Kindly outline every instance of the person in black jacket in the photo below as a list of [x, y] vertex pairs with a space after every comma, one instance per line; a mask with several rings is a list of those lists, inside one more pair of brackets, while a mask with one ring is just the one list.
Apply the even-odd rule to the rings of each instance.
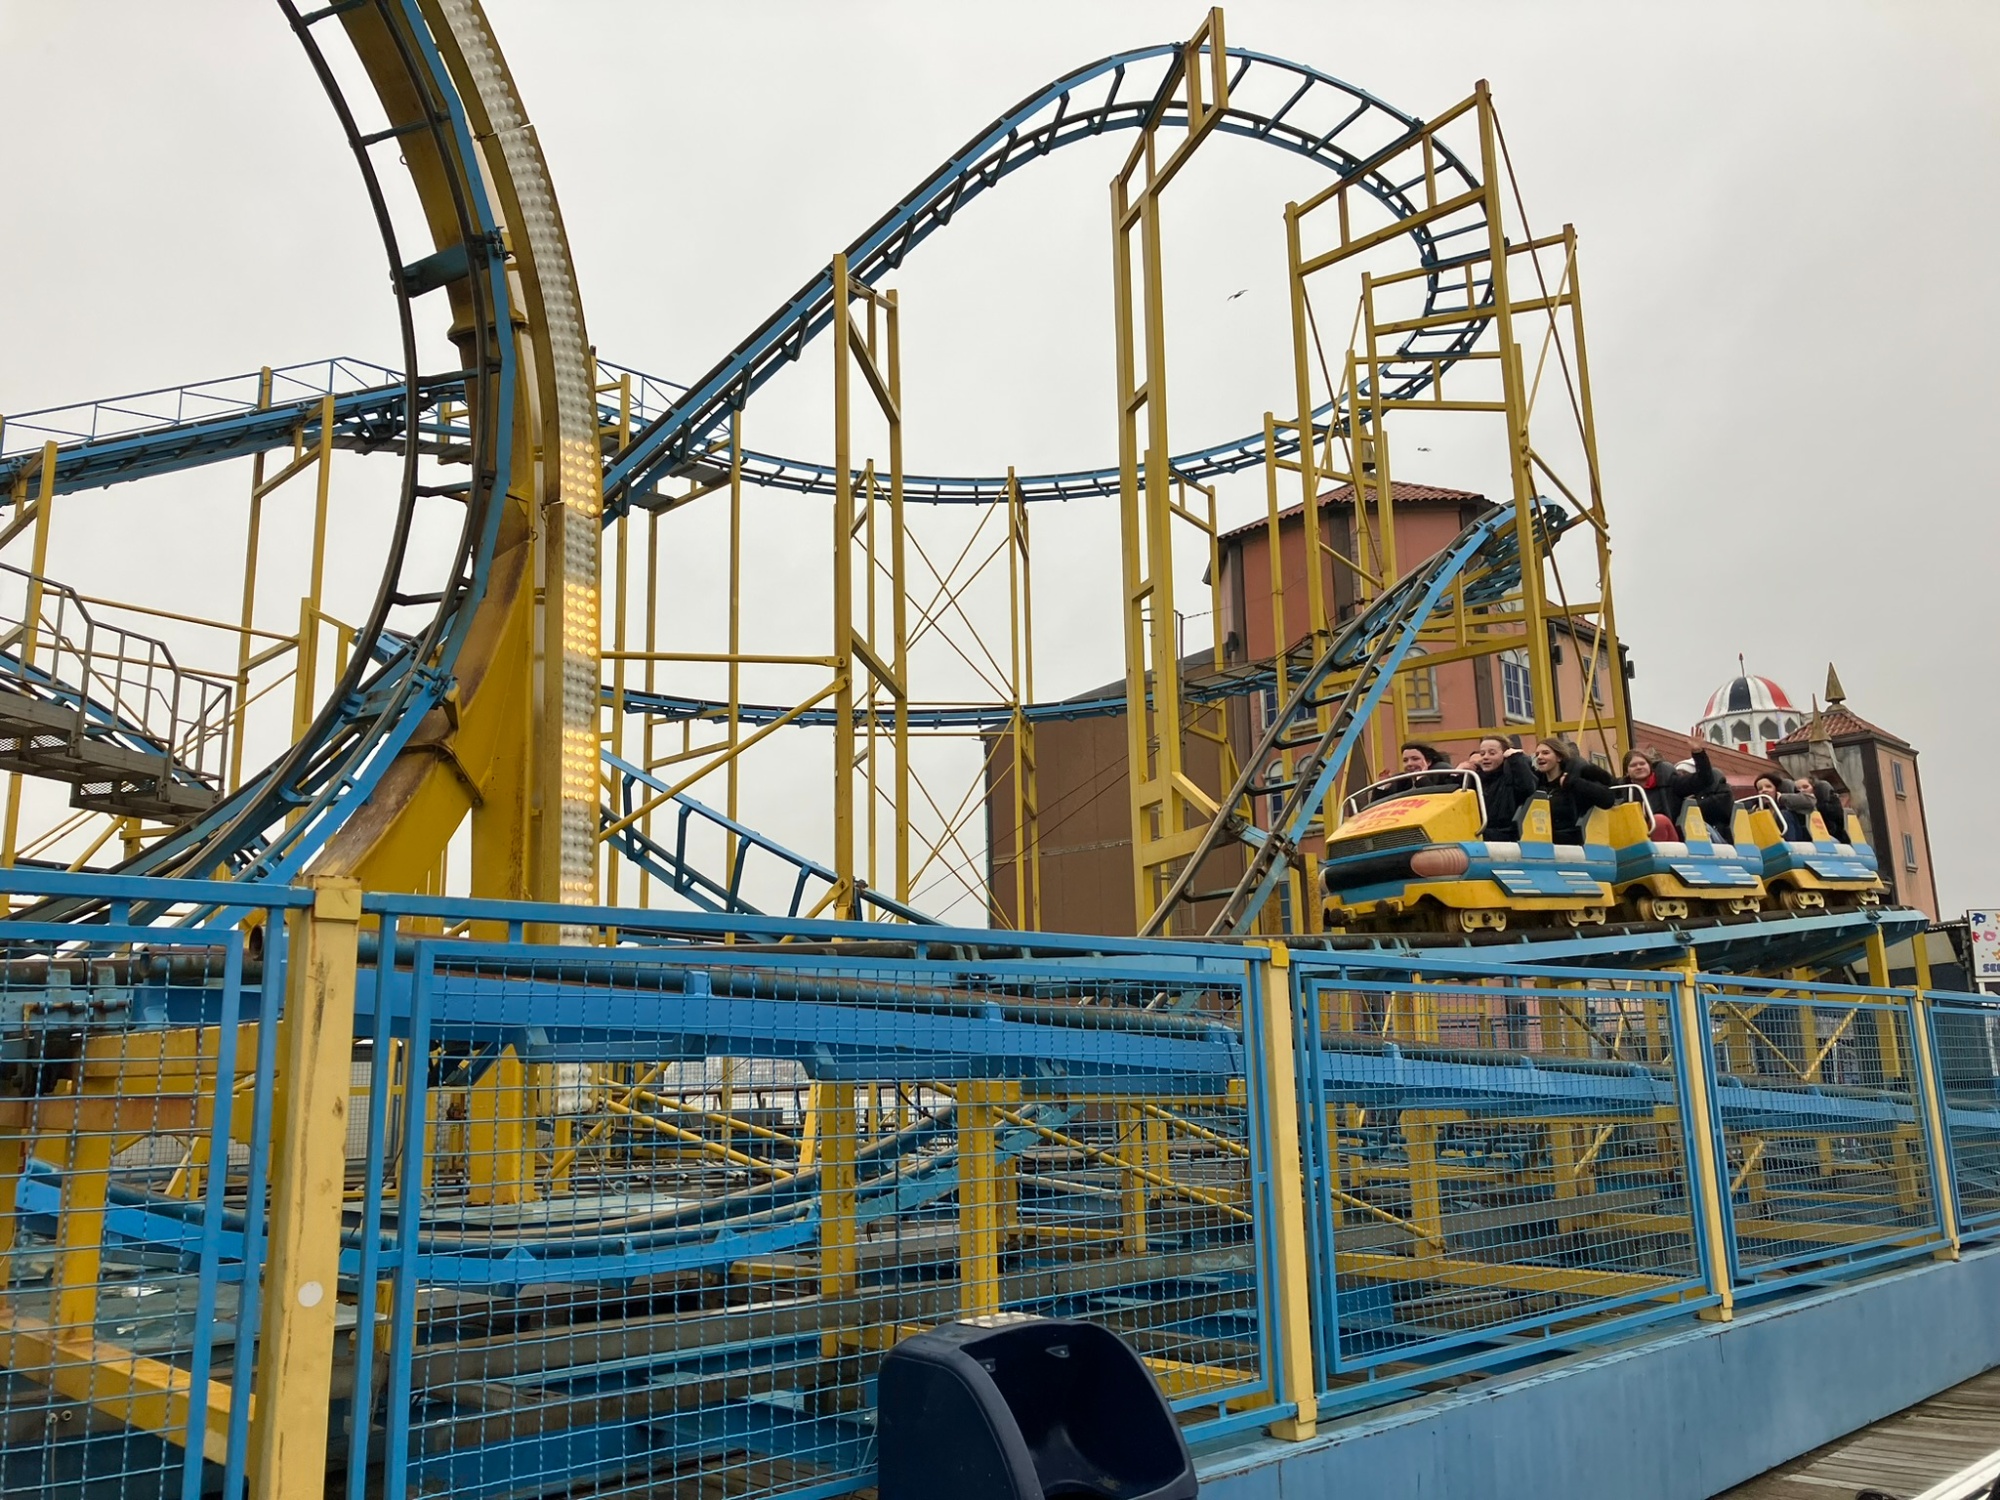
[[1838, 793], [1829, 781], [1822, 779], [1801, 777], [1794, 781], [1795, 792], [1812, 798], [1816, 809], [1820, 814], [1834, 843], [1847, 843], [1846, 812]]
[[[1624, 778], [1617, 784], [1641, 788], [1654, 818], [1654, 841], [1667, 843], [1680, 837], [1680, 821], [1690, 802], [1700, 809], [1712, 832], [1719, 830], [1725, 843], [1730, 837], [1730, 815], [1734, 801], [1728, 780], [1708, 759], [1707, 746], [1694, 746], [1694, 758], [1671, 767], [1657, 750], [1632, 750], [1624, 762]], [[1659, 824], [1662, 817], [1671, 827]]]
[[1559, 845], [1581, 845], [1583, 816], [1591, 808], [1610, 808], [1617, 800], [1608, 772], [1580, 757], [1570, 745], [1558, 740], [1542, 740], [1534, 751], [1534, 769], [1538, 782], [1537, 790], [1547, 794], [1550, 805], [1552, 842]]
[[1459, 790], [1463, 779], [1453, 774], [1451, 761], [1444, 752], [1424, 742], [1410, 741], [1401, 745], [1399, 771], [1367, 788], [1355, 805], [1362, 807], [1393, 798], [1417, 795], [1440, 790]]
[[1776, 805], [1782, 839], [1788, 842], [1807, 842], [1811, 838], [1807, 820], [1814, 807], [1814, 798], [1792, 790], [1773, 773], [1761, 773], [1754, 779], [1753, 792], [1760, 796], [1767, 797]]
[[1535, 776], [1528, 757], [1505, 738], [1492, 734], [1481, 739], [1476, 749], [1458, 769], [1478, 772], [1487, 819], [1480, 838], [1488, 842], [1511, 842], [1518, 839], [1521, 812], [1536, 789]]

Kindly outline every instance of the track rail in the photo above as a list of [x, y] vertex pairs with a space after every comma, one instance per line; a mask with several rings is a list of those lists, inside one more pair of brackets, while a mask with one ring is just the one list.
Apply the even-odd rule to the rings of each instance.
[[[415, 410], [421, 440], [442, 448], [461, 436], [435, 418], [438, 405], [457, 396], [449, 375], [423, 383], [414, 402], [385, 367], [341, 358], [275, 372], [309, 386], [305, 395], [256, 411], [249, 375], [10, 416], [10, 446], [52, 438], [61, 444], [57, 490], [79, 489], [247, 454], [287, 439], [297, 421], [312, 418], [319, 394], [335, 393], [342, 446], [379, 447], [397, 440]], [[1115, 54], [1055, 80], [988, 125], [849, 246], [850, 274], [873, 285], [987, 191], [1056, 150], [1144, 124], [1158, 82], [1180, 49], [1169, 44]], [[800, 354], [831, 320], [831, 278], [821, 271], [692, 387], [605, 363], [599, 376], [633, 375], [643, 427], [605, 469], [606, 519], [665, 479], [722, 463], [729, 414]], [[1341, 177], [1359, 172], [1365, 189], [1400, 219], [1415, 213], [1421, 180], [1402, 182], [1366, 167], [1371, 158], [1419, 126], [1419, 120], [1354, 86], [1297, 62], [1231, 47], [1231, 104], [1216, 127], [1222, 133], [1302, 155]], [[1475, 309], [1463, 319], [1411, 333], [1386, 373], [1389, 396], [1414, 396], [1476, 340], [1486, 319]], [[831, 493], [835, 479], [830, 465], [746, 450], [744, 475], [755, 484], [809, 494]], [[1029, 501], [1090, 498], [1118, 493], [1118, 469], [1114, 466], [1020, 475], [1020, 493]], [[906, 499], [929, 503], [991, 504], [1004, 496], [1005, 476], [907, 475]], [[1264, 436], [1259, 432], [1176, 455], [1175, 470], [1204, 481], [1263, 462]], [[1420, 226], [1411, 231], [1421, 260], [1441, 274], [1456, 264], [1452, 243]], [[1463, 189], [1478, 185], [1470, 166], [1441, 151], [1437, 171]], [[29, 457], [18, 451], [0, 458], [0, 487], [8, 483]], [[345, 380], [372, 367], [385, 377], [371, 388], [348, 389]], [[1449, 239], [1477, 243], [1484, 221], [1454, 226]], [[1346, 420], [1329, 405], [1314, 415], [1321, 426]], [[1296, 451], [1295, 432], [1280, 437], [1280, 457]], [[1425, 313], [1442, 310], [1434, 277]], [[325, 389], [312, 377], [325, 369]]]
[[[1193, 886], [1217, 850], [1241, 842], [1252, 845], [1251, 859], [1208, 929], [1208, 936], [1245, 934], [1296, 860], [1299, 845], [1346, 766], [1365, 727], [1424, 626], [1463, 579], [1465, 599], [1473, 605], [1498, 600], [1519, 582], [1523, 564], [1515, 510], [1494, 508], [1468, 526], [1455, 541], [1378, 598], [1337, 634], [1277, 713], [1199, 842], [1140, 935], [1157, 936], [1180, 904], [1201, 898]], [[1546, 501], [1536, 508], [1534, 557], [1540, 561], [1562, 530], [1568, 512]], [[1280, 794], [1285, 797], [1268, 830], [1257, 828], [1246, 812], [1253, 796]], [[1288, 755], [1299, 755], [1288, 776], [1281, 767]]]
[[[128, 867], [133, 874], [222, 869], [241, 879], [286, 881], [298, 874], [366, 798], [447, 690], [493, 556], [495, 484], [510, 472], [513, 403], [522, 398], [511, 339], [491, 339], [485, 330], [510, 327], [510, 293], [468, 108], [426, 22], [410, 0], [368, 0], [360, 9], [392, 39], [404, 87], [422, 108], [394, 131], [420, 134], [443, 167], [455, 224], [438, 255], [407, 256], [377, 180], [374, 153], [386, 140], [361, 131], [314, 34], [331, 17], [353, 30], [352, 6], [302, 13], [280, 0], [339, 116], [363, 175], [394, 275], [404, 347], [402, 378], [335, 390], [368, 377], [360, 361], [328, 361], [310, 396], [266, 407], [195, 387], [13, 418], [13, 437], [78, 435], [58, 448], [57, 489], [79, 489], [232, 457], [286, 440], [321, 394], [333, 390], [342, 446], [401, 448], [405, 478], [388, 564], [349, 669], [298, 743], [214, 811], [155, 846]], [[850, 275], [875, 284], [991, 188], [1058, 149], [1144, 124], [1180, 47], [1171, 43], [1107, 56], [1036, 90], [975, 135], [849, 246]], [[603, 470], [604, 520], [635, 504], [660, 504], [659, 483], [718, 461], [732, 414], [830, 323], [831, 276], [819, 272], [690, 388], [640, 376], [641, 408], [659, 409]], [[1260, 52], [1230, 49], [1230, 106], [1216, 129], [1304, 157], [1357, 182], [1397, 220], [1415, 216], [1424, 180], [1398, 181], [1373, 164], [1420, 127], [1415, 117], [1320, 71]], [[420, 453], [449, 445], [469, 448], [474, 470], [456, 558], [433, 620], [406, 642], [386, 647], [386, 619], [401, 590]], [[1384, 370], [1384, 390], [1401, 398], [1419, 393], [1479, 338], [1487, 320], [1478, 284], [1447, 283], [1457, 247], [1425, 224], [1409, 230], [1431, 275], [1425, 309], [1437, 319], [1410, 335]], [[473, 302], [459, 371], [419, 370], [411, 301], [445, 280]], [[1262, 433], [1182, 454], [1176, 469], [1199, 480], [1263, 461]], [[1116, 467], [1041, 474], [1021, 482], [1030, 499], [1076, 498], [1116, 493]], [[909, 498], [945, 503], [989, 503], [1002, 492], [999, 477], [930, 476], [909, 482]], [[831, 489], [829, 467], [761, 454], [748, 465], [753, 480], [809, 494]], [[1458, 190], [1478, 185], [1466, 163], [1440, 151], [1434, 171]], [[461, 430], [438, 415], [444, 402], [464, 402], [473, 420]], [[1447, 235], [1483, 242], [1484, 224], [1459, 222]], [[1345, 414], [1327, 407], [1315, 422], [1339, 426]], [[0, 461], [0, 480], [22, 463], [20, 456]]]

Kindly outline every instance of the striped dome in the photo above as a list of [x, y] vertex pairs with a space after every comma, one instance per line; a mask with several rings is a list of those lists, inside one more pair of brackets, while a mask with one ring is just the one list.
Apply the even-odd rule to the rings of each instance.
[[1768, 755], [1776, 742], [1800, 726], [1805, 717], [1781, 687], [1770, 679], [1745, 673], [1729, 681], [1711, 695], [1693, 733], [1700, 739], [1755, 754]]
[[1791, 700], [1780, 686], [1768, 678], [1752, 675], [1735, 677], [1712, 694], [1701, 716], [1704, 720], [1728, 714], [1768, 711], [1797, 712]]

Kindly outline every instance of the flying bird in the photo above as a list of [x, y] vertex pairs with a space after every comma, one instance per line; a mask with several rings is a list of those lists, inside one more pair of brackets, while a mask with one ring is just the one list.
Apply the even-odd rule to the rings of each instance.
[[1247, 287], [1236, 291], [1228, 295], [1224, 300], [1235, 300], [1245, 294]]

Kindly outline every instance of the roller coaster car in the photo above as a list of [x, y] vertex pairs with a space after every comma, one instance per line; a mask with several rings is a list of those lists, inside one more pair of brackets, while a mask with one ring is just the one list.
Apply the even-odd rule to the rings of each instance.
[[1786, 841], [1783, 816], [1776, 802], [1766, 794], [1737, 802], [1734, 817], [1735, 842], [1754, 847], [1761, 859], [1761, 874], [1772, 896], [1783, 910], [1804, 911], [1877, 905], [1887, 888], [1880, 878], [1877, 856], [1864, 839], [1859, 821], [1850, 813], [1846, 816], [1845, 841], [1835, 839], [1817, 810], [1808, 816], [1809, 841]]
[[1618, 788], [1621, 800], [1604, 814], [1615, 861], [1614, 885], [1624, 909], [1641, 920], [1673, 920], [1685, 918], [1691, 913], [1741, 915], [1759, 911], [1767, 898], [1759, 861], [1730, 843], [1712, 840], [1696, 808], [1690, 806], [1686, 813], [1687, 834], [1683, 842], [1654, 841], [1651, 810], [1640, 787], [1625, 785]]
[[1537, 796], [1524, 812], [1519, 841], [1488, 843], [1480, 836], [1487, 820], [1478, 777], [1472, 772], [1432, 770], [1391, 776], [1351, 796], [1321, 858], [1321, 876], [1328, 925], [1467, 931], [1504, 929], [1517, 917], [1526, 925], [1584, 925], [1602, 922], [1613, 900], [1610, 882], [1617, 871], [1604, 812], [1593, 812], [1585, 825], [1584, 846], [1553, 844], [1547, 800]]

